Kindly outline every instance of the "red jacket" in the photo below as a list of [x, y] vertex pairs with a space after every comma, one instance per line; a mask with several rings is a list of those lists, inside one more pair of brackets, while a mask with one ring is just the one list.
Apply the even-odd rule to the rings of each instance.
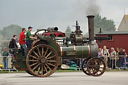
[[25, 36], [24, 32], [21, 32], [20, 35], [19, 40], [19, 44], [26, 44], [25, 40]]

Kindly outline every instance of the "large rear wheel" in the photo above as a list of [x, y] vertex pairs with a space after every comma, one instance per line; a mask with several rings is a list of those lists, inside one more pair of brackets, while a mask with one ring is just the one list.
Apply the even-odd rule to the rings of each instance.
[[55, 49], [48, 45], [41, 44], [39, 45], [38, 45], [32, 48], [29, 52], [26, 59], [26, 64], [30, 73], [31, 73], [35, 76], [42, 77], [47, 77], [53, 74], [56, 70], [58, 66], [59, 60], [58, 54], [57, 53]]

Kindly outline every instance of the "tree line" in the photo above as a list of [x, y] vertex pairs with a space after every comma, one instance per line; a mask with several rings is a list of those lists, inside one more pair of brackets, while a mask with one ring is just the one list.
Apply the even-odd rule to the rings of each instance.
[[14, 34], [18, 36], [19, 38], [19, 35], [22, 29], [23, 28], [18, 25], [12, 24], [8, 26], [3, 28], [4, 29], [0, 30], [0, 39], [3, 40], [10, 40]]

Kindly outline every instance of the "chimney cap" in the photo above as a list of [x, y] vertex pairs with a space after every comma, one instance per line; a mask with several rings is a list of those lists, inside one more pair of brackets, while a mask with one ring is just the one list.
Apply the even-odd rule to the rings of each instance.
[[88, 15], [87, 17], [89, 18], [90, 17], [96, 17], [93, 15]]

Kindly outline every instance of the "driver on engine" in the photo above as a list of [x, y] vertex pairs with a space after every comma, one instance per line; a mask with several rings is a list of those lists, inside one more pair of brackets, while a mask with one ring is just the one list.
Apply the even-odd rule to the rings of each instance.
[[33, 39], [38, 39], [36, 37], [32, 37], [31, 33], [32, 29], [31, 25], [30, 27], [29, 25], [28, 30], [26, 33], [26, 42], [27, 48], [31, 49], [29, 48], [31, 48], [32, 40]]

